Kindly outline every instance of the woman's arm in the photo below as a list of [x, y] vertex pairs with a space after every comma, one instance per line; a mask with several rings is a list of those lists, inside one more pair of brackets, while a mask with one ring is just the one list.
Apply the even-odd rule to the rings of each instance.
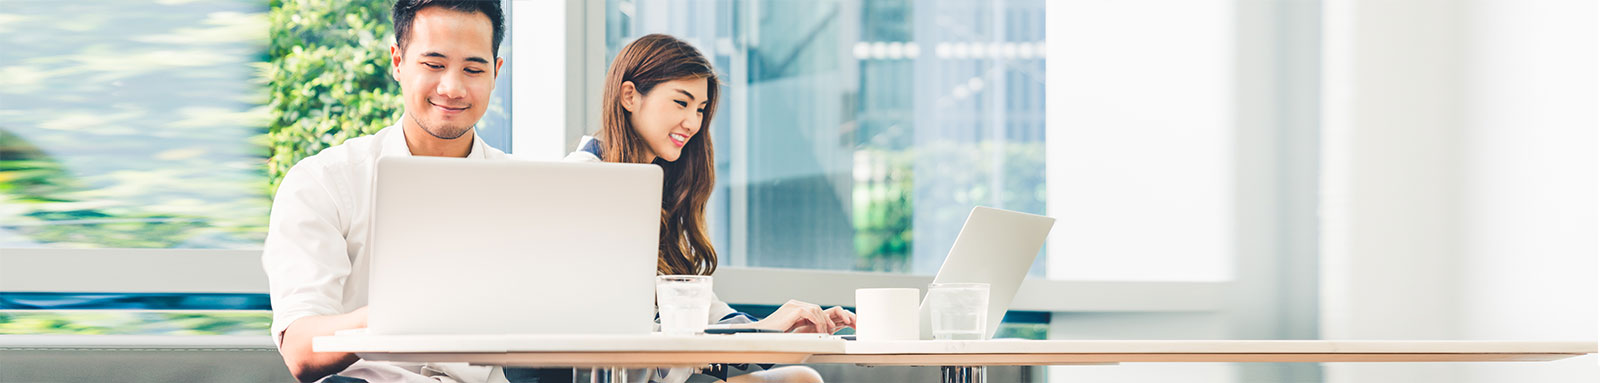
[[856, 317], [852, 312], [836, 306], [825, 310], [817, 305], [800, 301], [790, 300], [772, 314], [757, 322], [733, 326], [737, 328], [757, 328], [797, 332], [830, 334], [844, 328], [854, 326]]

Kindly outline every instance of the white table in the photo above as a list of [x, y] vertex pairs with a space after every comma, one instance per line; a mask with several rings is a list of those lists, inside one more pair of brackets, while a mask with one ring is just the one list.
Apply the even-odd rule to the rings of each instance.
[[848, 363], [870, 365], [928, 366], [933, 365], [1020, 365], [1109, 364], [1125, 362], [1474, 362], [1497, 361], [1552, 361], [1596, 352], [1596, 342], [1442, 341], [1359, 341], [1281, 340], [1254, 341], [1222, 340], [1023, 340], [1001, 339], [986, 341], [908, 341], [848, 342], [843, 353], [820, 353], [811, 357], [807, 363]]
[[1553, 361], [1597, 352], [1595, 342], [1444, 341], [1335, 341], [1313, 340], [1282, 341], [1194, 340], [1001, 340], [983, 341], [903, 341], [849, 342], [842, 353], [820, 353], [808, 359], [807, 363], [844, 363], [871, 366], [941, 366], [945, 382], [984, 382], [986, 373], [984, 366], [1114, 364], [1129, 362], [1480, 362], [1503, 361]]
[[313, 338], [313, 349], [318, 352], [351, 352], [367, 360], [409, 362], [462, 362], [474, 364], [519, 367], [567, 367], [592, 369], [597, 382], [626, 382], [625, 370], [629, 368], [664, 367], [702, 367], [714, 363], [741, 364], [745, 363], [802, 364], [813, 354], [844, 353], [846, 342], [835, 337], [813, 334], [757, 334], [694, 336], [638, 335], [371, 335], [357, 332]]
[[457, 362], [503, 366], [596, 368], [601, 381], [619, 378], [621, 368], [699, 366], [714, 363], [835, 363], [874, 366], [941, 366], [946, 382], [983, 382], [986, 375], [985, 366], [1036, 365], [1115, 364], [1127, 362], [1444, 362], [1553, 361], [1597, 352], [1595, 342], [1445, 341], [1272, 341], [1032, 340], [855, 342], [814, 335], [782, 334], [753, 334], [704, 336], [620, 335], [370, 335], [356, 333], [315, 338], [313, 348], [320, 352], [352, 352], [368, 360], [416, 362]]

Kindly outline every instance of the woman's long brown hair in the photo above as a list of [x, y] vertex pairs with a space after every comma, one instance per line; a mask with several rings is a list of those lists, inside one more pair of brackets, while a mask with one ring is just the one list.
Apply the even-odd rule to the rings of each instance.
[[687, 142], [676, 161], [670, 162], [658, 158], [653, 162], [663, 168], [664, 176], [657, 273], [669, 275], [711, 275], [717, 267], [717, 256], [707, 235], [704, 210], [715, 183], [711, 126], [718, 99], [718, 80], [710, 63], [696, 48], [674, 37], [660, 34], [651, 34], [639, 38], [622, 49], [611, 63], [603, 92], [600, 142], [603, 162], [644, 163], [648, 145], [632, 126], [629, 113], [620, 103], [622, 84], [631, 81], [640, 94], [647, 94], [659, 83], [687, 78], [705, 78], [707, 82], [707, 99], [698, 133]]

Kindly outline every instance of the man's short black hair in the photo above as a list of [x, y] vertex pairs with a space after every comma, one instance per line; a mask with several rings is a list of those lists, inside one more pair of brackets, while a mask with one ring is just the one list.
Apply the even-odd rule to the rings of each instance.
[[410, 32], [416, 13], [422, 9], [435, 6], [459, 12], [474, 13], [482, 13], [488, 17], [493, 27], [493, 39], [492, 43], [493, 55], [498, 58], [498, 50], [503, 40], [505, 31], [503, 11], [499, 0], [397, 0], [392, 11], [396, 41], [402, 52], [406, 48], [410, 38]]

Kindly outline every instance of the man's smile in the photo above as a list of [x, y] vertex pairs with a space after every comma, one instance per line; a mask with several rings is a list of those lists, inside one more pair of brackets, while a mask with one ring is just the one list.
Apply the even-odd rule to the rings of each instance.
[[431, 99], [426, 101], [433, 106], [441, 112], [450, 114], [457, 113], [464, 111], [470, 108], [470, 104], [465, 106], [455, 107], [447, 106], [438, 104], [434, 102]]

